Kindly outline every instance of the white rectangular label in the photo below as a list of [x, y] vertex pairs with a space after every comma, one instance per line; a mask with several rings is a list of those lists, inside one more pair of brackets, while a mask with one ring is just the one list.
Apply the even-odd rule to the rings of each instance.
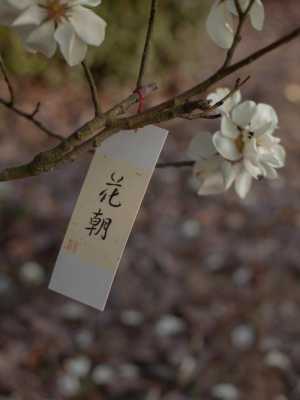
[[108, 138], [96, 152], [85, 180], [75, 208], [53, 272], [49, 288], [71, 298], [101, 310], [104, 309], [117, 269], [142, 201], [154, 170], [157, 161], [167, 136], [168, 132], [154, 126], [148, 126], [137, 131], [125, 131]]

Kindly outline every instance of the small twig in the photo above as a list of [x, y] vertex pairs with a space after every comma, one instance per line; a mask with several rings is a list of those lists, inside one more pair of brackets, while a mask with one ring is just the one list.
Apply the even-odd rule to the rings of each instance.
[[[229, 98], [247, 82], [250, 78], [250, 76], [247, 76], [246, 78], [242, 80], [239, 78], [236, 80], [234, 88], [225, 96], [222, 99], [215, 103], [211, 105], [208, 103], [209, 105], [207, 106], [206, 102], [201, 101], [202, 103], [202, 111], [199, 113], [188, 112], [184, 112], [180, 117], [182, 118], [191, 120], [200, 118], [205, 119], [216, 119], [221, 117], [221, 114], [213, 114], [211, 115], [210, 113], [216, 110], [223, 105], [225, 101]], [[193, 105], [198, 103], [196, 102], [187, 102], [185, 107], [183, 108], [189, 108], [190, 106], [191, 110], [196, 107]], [[200, 108], [201, 110], [200, 104], [198, 108]]]
[[235, 33], [232, 45], [228, 51], [225, 59], [224, 63], [221, 68], [226, 68], [231, 62], [233, 58], [235, 52], [241, 40], [241, 34], [243, 26], [250, 11], [254, 3], [254, 0], [251, 0], [246, 10], [243, 13], [241, 6], [239, 2], [239, 0], [234, 0], [237, 9], [239, 22]]
[[91, 71], [85, 61], [83, 61], [82, 64], [84, 70], [85, 76], [89, 85], [92, 99], [94, 107], [95, 112], [95, 116], [99, 116], [103, 114], [102, 113], [99, 99], [97, 89], [96, 84]]
[[37, 113], [39, 112], [40, 107], [40, 103], [37, 104], [37, 105], [33, 111], [29, 113], [22, 110], [15, 106], [9, 101], [4, 100], [0, 98], [0, 104], [1, 104], [19, 116], [29, 121], [43, 132], [48, 135], [48, 136], [58, 140], [63, 141], [64, 137], [56, 133], [51, 131], [42, 123], [35, 118]]
[[241, 17], [243, 14], [243, 13], [239, 0], [234, 0], [235, 5], [239, 16]]
[[33, 118], [39, 113], [41, 106], [41, 102], [39, 102], [37, 103], [35, 108], [31, 114], [31, 115]]
[[151, 6], [149, 19], [148, 26], [145, 43], [140, 65], [138, 77], [136, 85], [135, 92], [139, 90], [143, 84], [143, 80], [145, 72], [146, 65], [149, 55], [149, 50], [152, 36], [154, 28], [156, 13], [157, 1], [159, 0], [151, 0]]
[[4, 78], [7, 88], [9, 92], [9, 104], [14, 104], [14, 92], [13, 87], [11, 83], [7, 72], [6, 67], [2, 58], [0, 54], [0, 69]]
[[19, 116], [28, 120], [38, 128], [46, 134], [51, 137], [57, 139], [61, 141], [65, 139], [61, 136], [51, 131], [39, 121], [35, 118], [38, 113], [40, 109], [41, 104], [39, 101], [33, 111], [29, 113], [22, 110], [15, 106], [15, 96], [13, 87], [8, 75], [5, 64], [1, 56], [0, 57], [0, 69], [9, 92], [9, 100], [7, 100], [0, 98], [0, 104], [1, 104]]
[[189, 120], [202, 119], [206, 119], [210, 120], [217, 119], [221, 117], [221, 114], [205, 115], [201, 112], [202, 113], [195, 113], [191, 115], [184, 114], [180, 116], [180, 118]]
[[156, 166], [156, 168], [160, 169], [167, 168], [175, 168], [190, 167], [194, 166], [195, 162], [196, 161], [176, 161], [174, 162], [158, 163]]
[[211, 106], [210, 107], [207, 111], [210, 112], [222, 106], [227, 99], [228, 99], [237, 91], [246, 83], [249, 81], [250, 77], [251, 76], [248, 76], [242, 80], [239, 78], [236, 80], [234, 88], [225, 96], [220, 100]]

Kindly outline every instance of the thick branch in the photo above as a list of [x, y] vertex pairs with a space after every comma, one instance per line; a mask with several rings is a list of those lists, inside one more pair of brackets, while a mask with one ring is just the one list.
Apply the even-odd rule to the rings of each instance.
[[[0, 181], [14, 180], [37, 175], [46, 172], [67, 161], [72, 161], [76, 153], [89, 139], [102, 130], [107, 122], [116, 118], [121, 115], [126, 113], [130, 107], [139, 102], [139, 96], [137, 93], [133, 93], [127, 98], [109, 110], [101, 117], [97, 117], [87, 123], [76, 131], [60, 144], [54, 148], [39, 154], [29, 163], [24, 165], [19, 166], [6, 169], [0, 173]], [[150, 84], [140, 89], [145, 97], [157, 90], [156, 84]]]
[[[209, 78], [203, 82], [175, 97], [142, 113], [128, 117], [122, 118], [116, 118], [127, 111], [129, 107], [139, 101], [139, 95], [135, 92], [127, 99], [114, 107], [102, 116], [94, 119], [73, 134], [61, 144], [50, 150], [35, 157], [29, 164], [5, 170], [0, 174], [0, 181], [5, 181], [15, 179], [23, 178], [51, 170], [61, 163], [74, 160], [77, 156], [83, 152], [88, 151], [97, 146], [105, 139], [113, 134], [122, 130], [135, 129], [151, 124], [165, 121], [181, 116], [186, 113], [186, 104], [195, 104], [198, 102], [187, 102], [190, 98], [203, 94], [213, 85], [231, 74], [250, 64], [270, 52], [291, 41], [300, 35], [300, 26], [298, 28], [269, 45], [255, 52], [249, 56], [234, 64], [225, 68], [219, 70]], [[142, 90], [149, 93], [153, 90], [149, 87], [146, 87]]]

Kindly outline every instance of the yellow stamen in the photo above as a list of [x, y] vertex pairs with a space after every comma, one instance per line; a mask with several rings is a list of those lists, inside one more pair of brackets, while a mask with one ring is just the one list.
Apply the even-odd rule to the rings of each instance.
[[244, 148], [244, 144], [245, 144], [243, 139], [243, 135], [239, 135], [235, 140], [235, 144], [240, 153], [242, 153]]
[[67, 9], [67, 7], [64, 3], [63, 5], [60, 0], [48, 0], [47, 6], [46, 6], [48, 13], [48, 17], [50, 20], [54, 20], [55, 22], [59, 22], [65, 17]]

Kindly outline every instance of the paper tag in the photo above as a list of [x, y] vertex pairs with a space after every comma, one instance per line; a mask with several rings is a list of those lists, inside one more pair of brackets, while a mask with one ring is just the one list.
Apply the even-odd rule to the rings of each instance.
[[85, 180], [74, 211], [54, 269], [49, 288], [64, 295], [101, 310], [104, 309], [117, 269], [135, 220], [161, 151], [167, 136], [168, 132], [154, 126], [148, 126], [137, 131], [125, 131], [108, 138], [96, 152]]

